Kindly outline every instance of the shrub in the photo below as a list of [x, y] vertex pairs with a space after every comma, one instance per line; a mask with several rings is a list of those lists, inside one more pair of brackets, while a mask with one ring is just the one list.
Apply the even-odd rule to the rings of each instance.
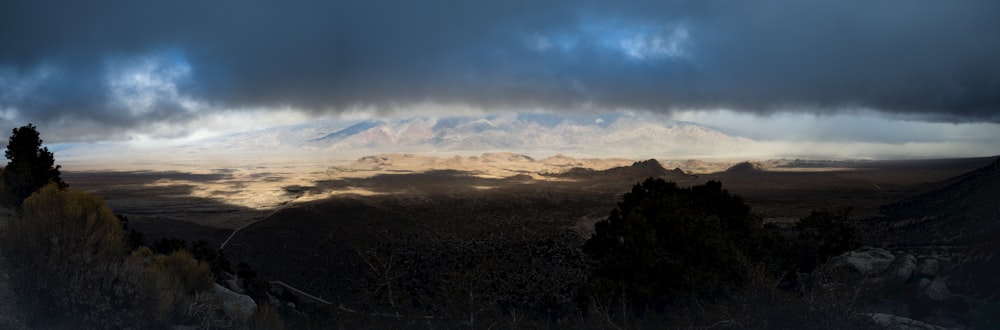
[[747, 285], [737, 290], [729, 297], [711, 304], [689, 304], [671, 312], [670, 324], [666, 328], [775, 329], [883, 329], [861, 310], [859, 301], [865, 299], [864, 295], [874, 291], [873, 284], [855, 283], [847, 286], [830, 281], [830, 269], [822, 266], [811, 275], [802, 275], [801, 281], [808, 283], [793, 291], [780, 290], [777, 286], [777, 280], [767, 271], [765, 265], [748, 263], [747, 267], [751, 278]]
[[862, 242], [861, 233], [850, 221], [851, 208], [844, 208], [836, 210], [824, 210], [812, 211], [809, 216], [801, 219], [796, 228], [798, 232], [795, 240], [786, 254], [792, 264], [787, 268], [792, 271], [809, 273], [830, 258], [844, 253], [861, 246]]
[[142, 263], [146, 268], [146, 275], [151, 284], [151, 290], [157, 299], [156, 308], [161, 317], [165, 319], [169, 318], [180, 322], [191, 321], [188, 311], [188, 306], [195, 303], [195, 297], [197, 293], [211, 289], [213, 285], [213, 279], [211, 271], [207, 265], [196, 260], [185, 250], [176, 251], [167, 255], [156, 254], [147, 247], [141, 247], [132, 253], [132, 259]]
[[189, 250], [187, 242], [184, 240], [176, 238], [162, 238], [154, 242], [151, 248], [155, 253], [162, 254], [169, 254], [176, 251], [183, 250]]
[[694, 294], [704, 297], [713, 297], [743, 282], [741, 270], [734, 259], [735, 252], [751, 250], [760, 227], [760, 219], [750, 213], [750, 209], [739, 196], [730, 195], [717, 181], [682, 189], [672, 182], [651, 178], [634, 186], [608, 218], [595, 224], [595, 234], [584, 244], [584, 251], [595, 258], [599, 263], [592, 273], [591, 279], [585, 289], [601, 299], [624, 299], [620, 303], [631, 303], [633, 311], [640, 312], [649, 307], [662, 310], [674, 297]]
[[206, 263], [200, 262], [193, 257], [190, 253], [185, 250], [180, 250], [167, 255], [155, 255], [155, 266], [165, 273], [179, 281], [183, 292], [190, 294], [212, 288], [214, 281], [210, 268]]
[[259, 278], [257, 274], [250, 265], [244, 262], [240, 262], [237, 266], [237, 276], [241, 279], [243, 288], [248, 296], [258, 300], [265, 299], [267, 298], [267, 294], [270, 290], [270, 284], [265, 279]]
[[119, 220], [124, 231], [127, 249], [130, 251], [134, 251], [140, 247], [145, 245], [145, 238], [143, 233], [136, 230], [128, 226], [128, 220], [126, 216], [119, 214], [114, 214]]
[[[29, 323], [56, 322], [65, 325], [102, 328], [145, 328], [155, 325], [155, 297], [150, 294], [151, 285], [141, 265], [126, 258], [124, 239], [120, 222], [106, 205], [97, 197], [77, 191], [62, 191], [58, 185], [52, 183], [23, 201], [21, 217], [10, 220], [3, 232], [3, 245], [12, 267], [11, 286], [26, 303], [24, 310]], [[53, 316], [64, 317], [53, 321]]]
[[200, 240], [192, 242], [191, 253], [194, 257], [194, 258], [209, 265], [215, 277], [218, 279], [224, 278], [223, 273], [232, 273], [233, 271], [230, 263], [225, 254], [220, 251], [218, 252], [211, 247], [206, 240]]
[[248, 319], [247, 329], [274, 330], [281, 330], [285, 329], [284, 321], [280, 313], [279, 307], [277, 307], [268, 302], [260, 303], [254, 314]]

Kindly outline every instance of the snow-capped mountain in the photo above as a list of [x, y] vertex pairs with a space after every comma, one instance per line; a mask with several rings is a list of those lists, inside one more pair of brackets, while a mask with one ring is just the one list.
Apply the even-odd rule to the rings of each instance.
[[305, 148], [335, 151], [410, 152], [476, 152], [493, 151], [594, 153], [608, 153], [618, 155], [634, 153], [672, 153], [724, 146], [732, 146], [752, 141], [745, 138], [726, 134], [698, 124], [668, 120], [653, 116], [626, 114], [580, 115], [539, 114], [530, 113], [477, 117], [414, 118], [389, 120], [335, 121], [320, 121], [308, 124], [276, 127], [226, 136], [212, 141], [228, 149], [261, 148]]

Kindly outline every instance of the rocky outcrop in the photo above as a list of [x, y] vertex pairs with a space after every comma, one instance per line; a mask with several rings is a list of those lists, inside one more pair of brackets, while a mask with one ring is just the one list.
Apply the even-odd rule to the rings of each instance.
[[859, 278], [870, 278], [882, 273], [894, 262], [895, 256], [890, 252], [883, 249], [870, 247], [863, 247], [856, 250], [848, 252], [832, 260], [832, 264], [835, 269], [842, 269], [847, 271], [846, 274], [856, 275]]
[[[1000, 235], [1000, 205], [996, 198], [1000, 184], [1000, 158], [982, 159], [989, 164], [971, 172], [937, 183], [936, 188], [882, 207], [880, 217], [864, 223], [865, 232], [870, 242], [878, 242], [902, 251], [893, 251], [895, 272], [875, 272], [870, 274], [876, 287], [883, 288], [881, 300], [898, 302], [896, 314], [948, 327], [978, 324], [996, 325], [999, 320], [995, 311], [1000, 304], [1000, 282], [996, 279], [1000, 270]], [[849, 256], [845, 256], [839, 263], [846, 266]]]
[[917, 267], [916, 261], [916, 257], [912, 256], [913, 255], [903, 253], [896, 257], [892, 264], [890, 264], [885, 275], [885, 281], [890, 284], [897, 285], [904, 284], [911, 281], [913, 274]]
[[948, 268], [951, 262], [949, 257], [939, 254], [916, 255], [903, 251], [891, 252], [885, 249], [872, 247], [862, 247], [832, 259], [826, 271], [832, 278], [832, 283], [858, 288], [873, 298], [866, 309], [877, 323], [892, 328], [919, 329], [941, 329], [940, 325], [951, 327], [960, 325], [960, 321], [969, 311], [969, 297], [953, 294], [949, 287], [949, 279], [953, 270]]
[[212, 292], [220, 301], [225, 314], [229, 317], [234, 318], [244, 323], [248, 320], [251, 315], [256, 311], [257, 306], [253, 299], [246, 295], [236, 293], [216, 283], [213, 288]]
[[930, 324], [916, 320], [900, 316], [882, 313], [869, 313], [868, 315], [875, 323], [888, 329], [928, 330], [943, 330], [947, 328]]

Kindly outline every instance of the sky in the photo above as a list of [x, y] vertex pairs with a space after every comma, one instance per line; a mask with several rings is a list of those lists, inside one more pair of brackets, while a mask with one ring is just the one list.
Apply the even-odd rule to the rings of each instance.
[[593, 113], [623, 111], [646, 112], [708, 125], [732, 133], [770, 141], [815, 141], [823, 143], [909, 145], [924, 143], [970, 144], [962, 154], [980, 156], [1000, 153], [992, 142], [1000, 138], [1000, 1], [852, 1], [771, 0], [755, 1], [280, 1], [230, 0], [124, 1], [1, 1], [0, 6], [0, 127], [12, 128], [31, 121], [40, 127], [47, 142], [122, 141], [132, 139], [182, 139], [321, 118], [390, 117], [517, 112]]

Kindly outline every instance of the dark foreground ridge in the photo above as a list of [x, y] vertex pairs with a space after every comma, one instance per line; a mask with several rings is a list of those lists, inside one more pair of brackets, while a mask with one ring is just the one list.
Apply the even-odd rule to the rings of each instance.
[[881, 217], [867, 224], [866, 232], [873, 237], [869, 240], [881, 242], [886, 249], [894, 251], [898, 255], [914, 255], [920, 270], [926, 260], [941, 260], [933, 265], [942, 275], [930, 282], [915, 276], [911, 280], [921, 286], [933, 288], [930, 293], [922, 293], [910, 307], [913, 313], [922, 313], [924, 317], [934, 317], [976, 327], [993, 328], [1000, 322], [1000, 281], [996, 276], [1000, 270], [1000, 209], [1000, 157], [982, 168], [947, 180], [939, 188], [883, 207]]
[[886, 239], [893, 245], [972, 245], [994, 241], [1000, 236], [1000, 157], [980, 169], [945, 181], [944, 187], [882, 207], [884, 218], [879, 221]]

